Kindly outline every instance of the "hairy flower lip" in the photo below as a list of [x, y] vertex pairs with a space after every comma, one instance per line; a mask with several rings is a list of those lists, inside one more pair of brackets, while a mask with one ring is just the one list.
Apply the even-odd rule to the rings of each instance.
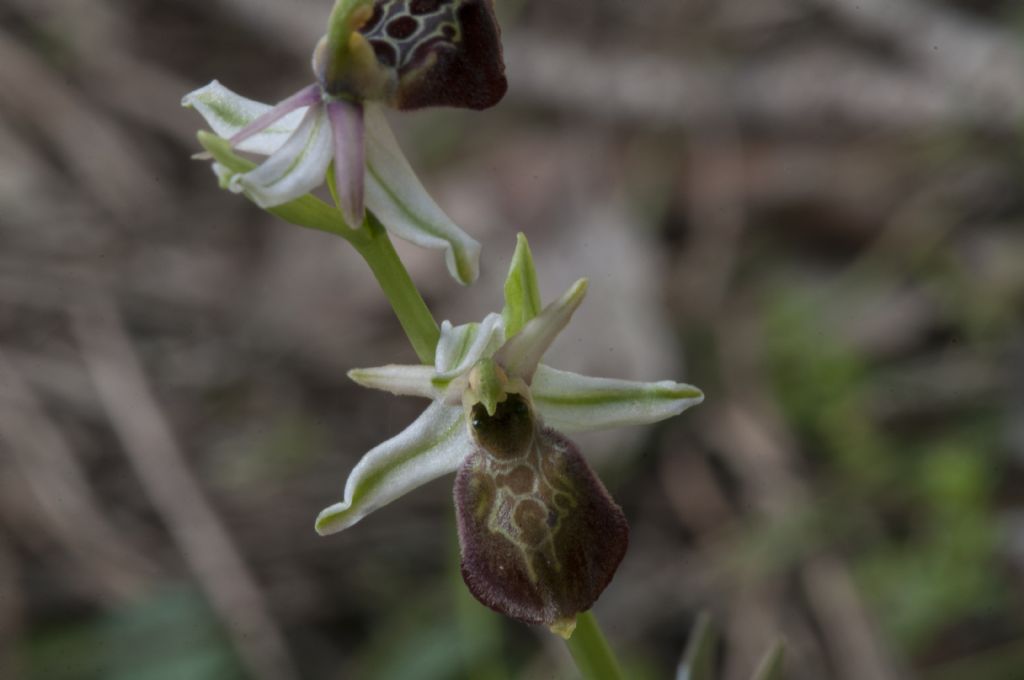
[[[487, 446], [482, 445], [459, 467], [454, 488], [461, 557], [460, 571], [468, 588], [478, 600], [495, 611], [527, 624], [541, 624], [562, 637], [570, 636], [577, 614], [590, 609], [611, 581], [630, 543], [627, 518], [569, 438], [548, 427], [539, 427], [533, 422], [533, 435], [522, 456], [509, 462], [492, 456]], [[533, 481], [532, 489], [522, 486], [528, 480]]]

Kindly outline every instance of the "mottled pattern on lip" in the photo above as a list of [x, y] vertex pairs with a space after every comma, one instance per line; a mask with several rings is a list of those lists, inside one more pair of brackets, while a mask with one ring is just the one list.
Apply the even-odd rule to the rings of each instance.
[[376, 0], [373, 15], [360, 30], [372, 47], [380, 64], [395, 71], [397, 84], [390, 104], [402, 110], [441, 105], [479, 109], [494, 105], [503, 97], [506, 87], [499, 32], [490, 0]]
[[542, 427], [520, 395], [510, 394], [491, 417], [481, 409], [475, 409], [471, 423], [478, 448], [459, 467], [454, 492], [462, 558], [461, 569], [465, 582], [475, 597], [490, 608], [521, 621], [552, 626], [575, 620], [576, 615], [589, 609], [609, 583], [626, 551], [629, 532], [625, 517], [571, 441], [554, 430]]
[[457, 9], [462, 3], [458, 0], [377, 0], [374, 7], [374, 14], [360, 30], [373, 47], [382, 63], [403, 72], [418, 59], [422, 59], [428, 50], [437, 43], [446, 43], [454, 49], [461, 38], [457, 17]]

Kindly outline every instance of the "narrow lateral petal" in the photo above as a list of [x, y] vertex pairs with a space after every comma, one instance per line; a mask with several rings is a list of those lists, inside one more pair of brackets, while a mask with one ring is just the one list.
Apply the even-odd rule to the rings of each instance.
[[362, 225], [364, 214], [365, 152], [363, 108], [361, 104], [342, 100], [335, 100], [325, 104], [333, 133], [334, 143], [334, 173], [336, 194], [345, 220], [351, 228], [357, 229]]
[[453, 277], [462, 284], [472, 283], [478, 276], [480, 244], [461, 229], [445, 214], [424, 189], [401, 150], [387, 123], [380, 105], [367, 103], [365, 107], [366, 171], [366, 204], [393, 235], [423, 247], [444, 250], [447, 268]]
[[354, 369], [348, 372], [348, 377], [361, 386], [390, 392], [395, 395], [406, 396], [416, 396], [434, 399], [440, 398], [440, 394], [433, 381], [435, 374], [434, 367], [426, 365], [393, 365], [372, 368]]
[[[269, 114], [276, 108], [238, 95], [214, 80], [207, 85], [185, 95], [182, 100], [182, 106], [193, 108], [200, 114], [218, 136], [226, 139], [235, 136], [262, 116]], [[297, 129], [305, 113], [300, 107], [289, 111], [276, 120], [269, 121], [263, 129], [237, 144], [238, 150], [270, 156], [281, 147]], [[306, 88], [295, 95], [296, 98], [310, 88]]]
[[317, 518], [315, 528], [322, 535], [338, 532], [351, 526], [370, 513], [431, 480], [456, 470], [473, 448], [465, 423], [463, 411], [460, 407], [448, 406], [435, 402], [403, 432], [379, 445], [363, 456], [350, 475], [346, 483], [343, 501], [324, 509]]
[[558, 335], [565, 327], [584, 298], [588, 285], [586, 279], [580, 279], [558, 300], [549, 305], [522, 327], [521, 331], [510, 338], [495, 354], [495, 360], [504, 367], [510, 377], [520, 377], [529, 384], [541, 358]]
[[320, 90], [318, 85], [310, 85], [287, 98], [270, 109], [230, 137], [229, 141], [233, 147], [238, 147], [291, 112], [317, 104], [321, 98]]
[[324, 107], [318, 106], [309, 108], [301, 123], [287, 142], [283, 145], [261, 165], [249, 172], [237, 175], [231, 180], [230, 189], [237, 192], [243, 191], [262, 208], [273, 207], [301, 197], [322, 184], [333, 153], [330, 127]]
[[541, 415], [546, 425], [560, 431], [573, 432], [652, 423], [677, 415], [688, 408], [703, 402], [704, 396], [700, 389], [687, 384], [670, 381], [642, 382], [585, 376], [570, 372], [553, 369], [541, 364], [534, 375], [531, 390], [534, 406]]
[[437, 374], [441, 376], [462, 373], [470, 368], [480, 359], [493, 353], [504, 340], [502, 316], [491, 312], [479, 323], [469, 323], [453, 327], [449, 321], [442, 322], [441, 333], [436, 352], [435, 367]]
[[350, 370], [348, 377], [362, 386], [387, 391], [397, 395], [417, 396], [446, 401], [451, 404], [460, 403], [458, 398], [468, 379], [468, 372], [478, 360], [493, 353], [503, 340], [501, 316], [491, 313], [481, 323], [471, 323], [453, 327], [449, 321], [442, 322], [441, 335], [436, 352], [436, 366], [420, 365], [389, 365], [378, 367]]

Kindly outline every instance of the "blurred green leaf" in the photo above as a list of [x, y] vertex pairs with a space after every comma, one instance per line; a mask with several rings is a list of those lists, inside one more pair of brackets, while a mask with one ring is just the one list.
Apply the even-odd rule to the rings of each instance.
[[39, 628], [29, 631], [23, 652], [19, 656], [24, 662], [26, 678], [30, 680], [98, 680], [103, 677], [102, 653], [102, 640], [96, 625], [90, 620], [54, 627]]
[[984, 442], [969, 434], [962, 437], [952, 434], [943, 443], [920, 446], [918, 463], [908, 481], [908, 495], [918, 501], [919, 514], [912, 541], [905, 544], [883, 543], [858, 561], [856, 572], [870, 599], [888, 614], [880, 621], [890, 634], [910, 650], [920, 650], [951, 621], [990, 613], [1000, 606], [1005, 585], [996, 567], [997, 528], [992, 519], [991, 496], [994, 483], [991, 455], [985, 455]]
[[701, 612], [698, 616], [691, 633], [686, 650], [677, 671], [676, 680], [714, 680], [714, 661], [717, 636], [711, 621], [710, 615], [706, 612]]
[[189, 586], [165, 589], [117, 610], [64, 628], [30, 634], [27, 655], [27, 678], [41, 680], [242, 680], [245, 675], [218, 621], [202, 597]]
[[244, 676], [226, 637], [204, 599], [192, 589], [179, 587], [165, 590], [147, 599], [113, 613], [102, 626], [105, 649], [106, 680], [176, 680], [183, 677], [192, 680], [227, 680]]
[[784, 645], [781, 641], [776, 643], [764, 657], [753, 675], [751, 680], [783, 680], [783, 669]]

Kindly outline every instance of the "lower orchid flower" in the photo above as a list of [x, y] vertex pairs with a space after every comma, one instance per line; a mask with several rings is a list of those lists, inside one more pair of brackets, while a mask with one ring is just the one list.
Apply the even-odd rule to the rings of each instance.
[[368, 452], [353, 470], [345, 486], [344, 500], [321, 511], [315, 529], [323, 535], [347, 529], [374, 510], [431, 480], [457, 470], [454, 493], [464, 580], [475, 597], [488, 607], [521, 621], [545, 625], [567, 638], [575, 626], [576, 615], [589, 609], [610, 581], [625, 552], [629, 536], [625, 517], [575, 446], [563, 433], [654, 422], [676, 415], [704, 400], [700, 389], [672, 381], [648, 383], [589, 377], [550, 368], [538, 362], [584, 300], [586, 280], [577, 281], [561, 298], [541, 310], [532, 258], [525, 240], [521, 235], [505, 286], [505, 307], [502, 314], [490, 314], [481, 322], [456, 326], [444, 322], [433, 366], [388, 366], [350, 371], [350, 377], [363, 386], [432, 399], [432, 404], [404, 431]]
[[267, 156], [262, 165], [244, 172], [233, 172], [219, 162], [213, 167], [225, 186], [236, 193], [243, 193], [261, 207], [270, 208], [293, 201], [322, 185], [333, 163], [333, 194], [349, 227], [360, 227], [366, 206], [396, 235], [423, 247], [446, 248], [449, 269], [462, 284], [475, 280], [479, 245], [456, 225], [427, 194], [400, 149], [384, 117], [382, 103], [404, 110], [440, 105], [479, 109], [495, 105], [507, 90], [498, 27], [490, 0], [339, 0], [332, 15], [328, 31], [313, 54], [315, 81], [272, 107], [240, 96], [215, 81], [184, 96], [182, 104], [199, 112], [216, 133], [239, 150]]

